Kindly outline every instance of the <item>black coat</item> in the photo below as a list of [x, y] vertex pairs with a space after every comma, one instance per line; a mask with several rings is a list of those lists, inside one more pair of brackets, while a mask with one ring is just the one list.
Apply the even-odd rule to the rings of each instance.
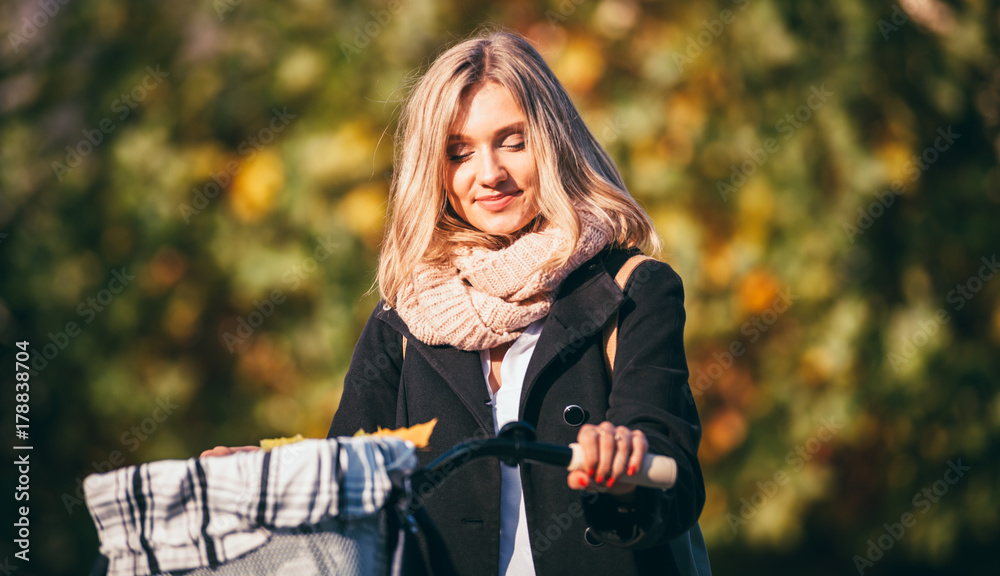
[[[639, 488], [637, 504], [622, 508], [613, 498], [574, 491], [566, 486], [566, 471], [550, 466], [522, 464], [521, 477], [536, 575], [565, 574], [672, 574], [677, 572], [667, 540], [683, 533], [696, 522], [705, 501], [704, 485], [696, 455], [700, 437], [700, 423], [690, 389], [683, 343], [684, 310], [682, 281], [668, 264], [652, 261], [641, 264], [633, 273], [622, 294], [613, 277], [630, 254], [613, 250], [602, 253], [576, 270], [564, 281], [544, 325], [526, 373], [521, 396], [521, 418], [535, 426], [538, 440], [565, 445], [575, 441], [579, 425], [568, 424], [563, 414], [568, 406], [581, 406], [586, 422], [597, 424], [605, 420], [645, 432], [652, 452], [673, 457], [679, 466], [676, 485], [668, 491]], [[379, 304], [362, 332], [346, 377], [342, 399], [330, 429], [330, 436], [352, 435], [360, 428], [370, 432], [378, 426], [393, 428], [439, 419], [427, 451], [417, 451], [421, 465], [425, 465], [458, 442], [493, 435], [493, 420], [479, 354], [444, 346], [429, 346], [415, 339], [395, 311]], [[496, 575], [499, 569], [500, 464], [493, 458], [469, 463], [423, 498], [427, 510], [444, 539], [459, 573], [475, 576]], [[601, 328], [618, 310], [618, 344], [612, 384], [607, 374]], [[402, 336], [408, 337], [405, 363], [402, 356]]]

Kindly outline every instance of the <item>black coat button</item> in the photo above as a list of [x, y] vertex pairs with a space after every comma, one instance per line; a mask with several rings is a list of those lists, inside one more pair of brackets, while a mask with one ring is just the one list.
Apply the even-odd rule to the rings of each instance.
[[569, 405], [564, 409], [563, 418], [566, 423], [571, 426], [577, 427], [582, 425], [586, 418], [586, 411], [578, 405], [572, 404], [574, 405]]
[[584, 533], [584, 538], [587, 544], [593, 547], [599, 547], [603, 545], [603, 542], [599, 540], [595, 534], [593, 533], [593, 529], [589, 526]]

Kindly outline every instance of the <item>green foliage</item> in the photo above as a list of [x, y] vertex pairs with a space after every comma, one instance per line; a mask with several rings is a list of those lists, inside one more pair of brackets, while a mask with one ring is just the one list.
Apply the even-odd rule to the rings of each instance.
[[[701, 521], [717, 571], [830, 573], [854, 570], [975, 571], [998, 536], [1000, 405], [1000, 282], [993, 277], [1000, 236], [1000, 10], [993, 3], [952, 1], [801, 3], [788, 0], [744, 0], [684, 3], [619, 0], [484, 3], [399, 1], [367, 3], [72, 0], [51, 14], [27, 0], [0, 6], [7, 33], [0, 55], [0, 338], [9, 375], [16, 341], [30, 341], [33, 352], [31, 390], [33, 572], [80, 572], [97, 551], [93, 528], [77, 493], [80, 478], [97, 470], [165, 458], [185, 458], [218, 444], [237, 445], [276, 435], [325, 435], [357, 334], [377, 299], [371, 292], [392, 166], [392, 128], [409, 79], [447, 45], [489, 22], [530, 36], [572, 94], [593, 132], [618, 161], [633, 193], [652, 215], [665, 242], [664, 254], [686, 282], [691, 379], [703, 420], [702, 462], [709, 494]], [[917, 520], [897, 539], [890, 530], [908, 512]], [[949, 462], [972, 467], [952, 485]], [[13, 411], [3, 409], [3, 430], [13, 430]]]

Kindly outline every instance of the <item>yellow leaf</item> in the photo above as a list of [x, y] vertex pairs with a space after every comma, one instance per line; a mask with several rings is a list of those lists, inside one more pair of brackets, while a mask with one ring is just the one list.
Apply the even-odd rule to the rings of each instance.
[[393, 430], [380, 428], [370, 436], [392, 436], [412, 442], [418, 448], [424, 448], [428, 445], [429, 439], [437, 422], [437, 417], [430, 421], [422, 424], [418, 424], [407, 428], [401, 428]]
[[266, 452], [270, 451], [272, 449], [277, 447], [302, 441], [306, 439], [301, 434], [297, 434], [293, 437], [285, 437], [270, 439], [262, 439], [260, 442], [261, 449]]

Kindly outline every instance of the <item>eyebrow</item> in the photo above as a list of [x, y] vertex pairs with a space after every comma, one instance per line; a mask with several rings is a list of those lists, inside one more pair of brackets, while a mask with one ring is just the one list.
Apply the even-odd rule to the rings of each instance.
[[[516, 122], [497, 130], [496, 135], [502, 137], [518, 132], [524, 132], [526, 128], [526, 122]], [[464, 134], [451, 134], [447, 137], [449, 142], [467, 140], [468, 136]]]

